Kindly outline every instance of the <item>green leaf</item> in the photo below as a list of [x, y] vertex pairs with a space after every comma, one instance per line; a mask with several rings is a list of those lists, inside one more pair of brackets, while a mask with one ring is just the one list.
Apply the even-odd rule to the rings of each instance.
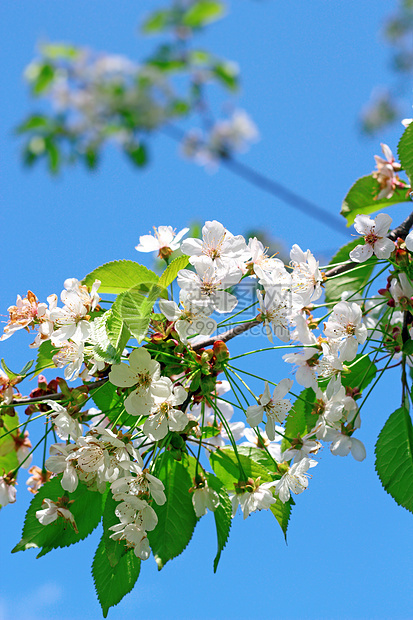
[[57, 353], [59, 349], [53, 346], [49, 339], [41, 344], [38, 350], [35, 368], [33, 378], [42, 372], [45, 368], [56, 368], [52, 358]]
[[409, 355], [409, 356], [413, 354], [413, 340], [409, 339], [403, 345], [402, 350], [405, 355]]
[[5, 360], [2, 357], [1, 362], [1, 367], [7, 376], [8, 378], [12, 380], [17, 378], [20, 375], [17, 373], [15, 373], [7, 367]]
[[55, 69], [53, 65], [49, 63], [45, 63], [40, 67], [32, 86], [33, 92], [35, 95], [39, 95], [48, 89], [54, 79], [55, 75]]
[[132, 334], [140, 343], [146, 335], [150, 322], [152, 310], [155, 303], [162, 293], [163, 289], [154, 284], [147, 296], [143, 295], [138, 287], [125, 292], [120, 299], [120, 305], [116, 304], [119, 309], [119, 314]]
[[136, 166], [140, 167], [144, 167], [148, 162], [147, 150], [146, 145], [142, 143], [138, 145], [130, 145], [125, 149], [125, 153], [127, 154], [129, 158]]
[[11, 381], [12, 380], [19, 378], [24, 378], [34, 363], [34, 361], [33, 360], [29, 360], [24, 366], [22, 370], [18, 373], [14, 373], [11, 369], [8, 368], [4, 359], [2, 357], [1, 362], [1, 366], [3, 370]]
[[82, 283], [90, 288], [96, 279], [100, 280], [101, 284], [99, 288], [99, 293], [118, 294], [133, 288], [139, 288], [139, 290], [148, 291], [152, 285], [158, 282], [159, 276], [142, 265], [130, 260], [120, 260], [107, 263], [97, 268], [83, 278]]
[[45, 144], [47, 156], [49, 171], [54, 174], [58, 172], [60, 167], [60, 152], [58, 147], [56, 143], [52, 139], [48, 138], [49, 139], [45, 139]]
[[278, 522], [284, 534], [285, 540], [287, 540], [287, 530], [290, 517], [291, 513], [292, 505], [294, 504], [294, 500], [291, 497], [288, 502], [284, 503], [277, 499], [276, 503], [271, 505], [270, 510], [274, 515]]
[[212, 67], [212, 71], [216, 78], [228, 89], [233, 92], [238, 90], [239, 84], [238, 78], [239, 76], [239, 71], [238, 67], [235, 63], [229, 62], [219, 62]]
[[97, 150], [91, 147], [90, 147], [85, 150], [84, 157], [86, 165], [89, 170], [93, 170], [97, 167], [99, 160], [99, 155]]
[[346, 218], [348, 226], [352, 225], [356, 216], [360, 214], [370, 214], [395, 204], [410, 201], [408, 194], [409, 188], [404, 189], [396, 188], [392, 197], [388, 199], [384, 198], [379, 200], [375, 199], [381, 190], [378, 181], [371, 175], [359, 178], [349, 191], [343, 202], [340, 213]]
[[[312, 413], [316, 399], [316, 394], [312, 388], [307, 388], [302, 391], [287, 416], [285, 424], [285, 436], [295, 439], [299, 433], [301, 437], [314, 428], [318, 420], [318, 416]], [[282, 452], [290, 447], [290, 442], [286, 439], [283, 438], [281, 445]]]
[[[103, 535], [94, 556], [92, 567], [92, 571], [96, 592], [102, 609], [103, 617], [106, 618], [111, 607], [117, 605], [123, 598], [128, 593], [132, 590], [139, 576], [141, 564], [141, 560], [135, 556], [133, 549], [126, 551], [114, 566], [108, 561], [107, 540]], [[118, 547], [120, 543], [115, 543]]]
[[[352, 268], [340, 275], [328, 280], [325, 284], [325, 298], [326, 302], [336, 301], [340, 301], [342, 293], [346, 291], [353, 292], [365, 287], [373, 271], [377, 258], [374, 256], [363, 263], [359, 264], [351, 262]], [[330, 264], [342, 263], [349, 260], [349, 252], [358, 245], [364, 242], [360, 239], [356, 239], [341, 248], [334, 256], [331, 260]]]
[[222, 2], [214, 0], [199, 0], [193, 4], [185, 14], [183, 18], [183, 25], [192, 28], [199, 28], [204, 26], [223, 17], [226, 8]]
[[[234, 450], [227, 448], [223, 448], [213, 452], [210, 456], [210, 463], [216, 475], [229, 491], [233, 491], [235, 482], [236, 483], [243, 478]], [[239, 458], [245, 474], [246, 478], [250, 477], [254, 479], [261, 477], [262, 482], [268, 482], [273, 480], [273, 476], [270, 473], [267, 468], [256, 462], [246, 455], [239, 453]]]
[[100, 411], [105, 414], [105, 416], [113, 422], [117, 421], [120, 424], [124, 426], [132, 426], [136, 421], [136, 416], [130, 416], [126, 411], [124, 407], [124, 398], [118, 394], [116, 386], [115, 386], [108, 381], [101, 386], [91, 391], [92, 399]]
[[160, 32], [168, 26], [171, 13], [169, 10], [157, 10], [150, 14], [148, 18], [146, 18], [142, 25], [141, 29], [143, 33], [150, 34]]
[[40, 46], [41, 53], [51, 59], [55, 59], [76, 60], [80, 56], [81, 52], [79, 49], [72, 45], [64, 43], [47, 43]]
[[275, 472], [276, 464], [274, 460], [264, 449], [252, 447], [243, 446], [239, 446], [238, 449], [239, 454], [241, 454], [247, 457], [272, 472]]
[[103, 616], [107, 616], [109, 608], [119, 603], [126, 594], [132, 590], [139, 576], [141, 565], [141, 560], [135, 556], [133, 549], [127, 549], [124, 543], [111, 539], [109, 528], [119, 522], [115, 514], [115, 510], [118, 503], [114, 501], [112, 496], [109, 492], [106, 500], [103, 518], [103, 534], [95, 554], [92, 566], [92, 573], [98, 598], [102, 608]]
[[154, 503], [152, 506], [157, 514], [158, 518], [158, 523], [155, 529], [147, 534], [159, 571], [171, 559], [179, 555], [187, 546], [192, 536], [197, 520], [189, 491], [192, 486], [192, 480], [184, 462], [176, 461], [170, 453], [166, 451], [161, 455], [156, 464], [154, 475], [160, 479], [165, 486], [166, 503], [161, 506]]
[[120, 355], [131, 337], [130, 333], [121, 316], [117, 305], [113, 304], [111, 309], [108, 313], [106, 324], [107, 335], [111, 343]]
[[208, 474], [208, 486], [218, 493], [220, 503], [214, 512], [214, 516], [217, 534], [218, 549], [213, 565], [214, 569], [214, 573], [216, 572], [222, 551], [225, 547], [228, 539], [232, 521], [232, 506], [227, 492], [223, 484], [217, 477], [212, 474]]
[[[32, 500], [26, 515], [21, 541], [13, 548], [12, 553], [34, 547], [42, 548], [37, 557], [44, 555], [55, 548], [68, 546], [86, 538], [98, 525], [102, 516], [104, 495], [98, 492], [90, 490], [81, 482], [73, 493], [66, 493], [61, 486], [61, 474], [44, 484]], [[47, 525], [42, 525], [36, 517], [36, 511], [41, 510], [44, 497], [56, 501], [64, 495], [75, 501], [68, 506], [74, 517], [78, 530], [77, 534], [74, 529], [67, 521], [60, 517], [55, 521]]]
[[413, 176], [413, 125], [411, 122], [405, 130], [402, 135], [398, 145], [398, 154], [402, 168], [404, 169], [410, 180], [412, 180]]
[[158, 284], [160, 286], [166, 288], [174, 281], [177, 276], [179, 271], [187, 266], [190, 258], [186, 255], [182, 255], [174, 259], [167, 267], [160, 277]]
[[94, 320], [90, 322], [91, 332], [91, 337], [94, 344], [93, 348], [94, 356], [97, 360], [103, 361], [109, 364], [119, 364], [121, 353], [116, 347], [112, 345], [107, 332], [107, 324], [108, 316], [110, 311], [108, 311], [94, 319]]
[[377, 369], [368, 356], [359, 354], [356, 357], [354, 361], [346, 364], [350, 371], [349, 373], [342, 373], [341, 377], [342, 385], [349, 386], [353, 388], [357, 387], [362, 390], [373, 381], [377, 373]]
[[376, 458], [375, 467], [383, 487], [393, 498], [399, 504], [413, 513], [413, 431], [412, 422], [408, 411], [404, 406], [391, 414], [379, 435], [375, 449]]
[[[0, 430], [0, 475], [4, 475], [17, 468], [19, 464], [16, 451], [16, 445], [12, 435], [12, 433], [5, 435], [1, 433], [9, 431], [19, 426], [19, 419], [17, 415], [11, 416], [5, 414], [5, 410], [2, 408], [1, 413], [2, 427]], [[13, 434], [15, 436], [21, 432], [21, 429], [17, 429]]]
[[16, 132], [19, 134], [24, 133], [28, 131], [34, 130], [45, 129], [49, 128], [51, 123], [50, 119], [44, 116], [38, 115], [32, 115], [25, 121], [17, 127]]

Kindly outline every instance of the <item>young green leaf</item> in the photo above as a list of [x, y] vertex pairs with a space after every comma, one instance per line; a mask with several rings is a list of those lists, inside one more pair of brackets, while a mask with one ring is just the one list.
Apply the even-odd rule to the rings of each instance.
[[102, 608], [103, 616], [107, 616], [109, 608], [119, 603], [125, 595], [132, 590], [139, 576], [141, 565], [141, 560], [135, 556], [133, 549], [128, 549], [124, 543], [111, 539], [109, 528], [119, 522], [115, 514], [117, 503], [113, 499], [112, 494], [108, 492], [103, 515], [103, 534], [95, 554], [92, 566], [92, 573], [98, 598]]
[[121, 355], [131, 336], [130, 332], [123, 320], [120, 314], [118, 305], [113, 303], [111, 310], [107, 313], [106, 328], [108, 337], [111, 343], [117, 352]]
[[16, 445], [13, 437], [21, 431], [18, 428], [14, 433], [4, 434], [4, 432], [10, 431], [19, 425], [19, 420], [17, 414], [13, 416], [5, 415], [4, 410], [2, 410], [1, 420], [2, 418], [2, 433], [0, 437], [0, 473], [7, 473], [18, 467], [19, 463], [16, 451]]
[[378, 211], [395, 204], [409, 201], [409, 188], [404, 189], [396, 188], [391, 198], [376, 199], [380, 191], [380, 186], [377, 180], [371, 174], [358, 179], [351, 188], [343, 201], [340, 213], [346, 218], [348, 226], [352, 225], [356, 216], [360, 214], [370, 214]]
[[153, 531], [148, 532], [149, 542], [159, 570], [171, 559], [179, 555], [186, 547], [191, 539], [197, 520], [189, 491], [193, 484], [191, 477], [184, 463], [175, 460], [170, 452], [165, 451], [156, 463], [154, 475], [160, 479], [165, 486], [166, 503], [161, 506], [154, 503], [153, 507], [158, 517], [158, 524]]
[[82, 284], [91, 287], [96, 279], [100, 280], [101, 284], [99, 288], [99, 293], [113, 294], [117, 295], [128, 290], [133, 288], [144, 291], [148, 291], [152, 286], [158, 282], [159, 276], [144, 266], [129, 260], [120, 260], [107, 263], [97, 268], [83, 278]]
[[[360, 264], [351, 262], [352, 268], [340, 275], [326, 281], [325, 286], [325, 302], [340, 301], [343, 292], [348, 291], [354, 292], [365, 287], [371, 275], [377, 260], [375, 256]], [[343, 263], [349, 260], [349, 252], [358, 245], [364, 243], [360, 237], [342, 247], [334, 256], [331, 260], [331, 264]]]
[[185, 255], [181, 255], [174, 259], [167, 267], [160, 277], [158, 284], [158, 286], [166, 288], [174, 281], [177, 276], [179, 271], [187, 266], [189, 261], [189, 257]]
[[57, 353], [59, 349], [53, 346], [50, 340], [46, 340], [48, 341], [43, 342], [38, 349], [36, 364], [34, 370], [34, 377], [41, 373], [44, 369], [49, 368], [56, 368], [55, 364], [53, 360], [53, 356]]
[[[318, 420], [318, 416], [312, 413], [316, 398], [316, 394], [312, 388], [307, 388], [302, 391], [287, 416], [285, 426], [285, 435], [293, 440], [299, 433], [301, 437], [314, 428]], [[290, 442], [286, 439], [283, 438], [281, 447], [283, 452], [290, 447]]]
[[375, 467], [383, 487], [393, 498], [399, 504], [413, 513], [413, 431], [412, 422], [408, 410], [403, 406], [390, 415], [378, 437], [375, 449], [376, 458]]
[[227, 492], [224, 486], [218, 478], [212, 474], [208, 474], [208, 486], [217, 492], [220, 501], [219, 506], [215, 509], [214, 514], [217, 536], [218, 549], [213, 565], [214, 569], [214, 573], [216, 572], [222, 551], [225, 547], [228, 539], [232, 521], [232, 506]]
[[413, 123], [410, 123], [405, 130], [402, 135], [398, 145], [398, 154], [402, 168], [403, 168], [411, 181], [413, 178]]
[[171, 11], [167, 10], [158, 10], [151, 13], [145, 20], [141, 28], [143, 33], [147, 34], [151, 34], [160, 32], [166, 28], [169, 22]]
[[146, 334], [148, 329], [154, 304], [161, 294], [164, 289], [156, 285], [153, 285], [146, 297], [138, 287], [132, 289], [124, 293], [120, 299], [119, 304], [115, 304], [119, 310], [120, 316], [133, 336], [137, 339], [140, 344]]
[[341, 380], [342, 378], [342, 385], [354, 388], [358, 387], [360, 391], [369, 385], [374, 379], [377, 372], [377, 368], [367, 355], [359, 355], [350, 363], [345, 363], [350, 372], [342, 373]]
[[287, 530], [292, 508], [295, 502], [291, 497], [288, 502], [284, 503], [277, 499], [276, 503], [271, 505], [270, 510], [274, 515], [278, 522], [284, 534], [285, 540], [287, 540]]
[[[61, 486], [61, 474], [43, 485], [32, 501], [26, 514], [21, 541], [13, 548], [12, 553], [35, 547], [42, 548], [37, 557], [44, 555], [54, 548], [68, 546], [86, 538], [98, 525], [102, 516], [104, 495], [96, 491], [89, 490], [85, 484], [80, 483], [74, 493], [66, 493]], [[68, 496], [70, 500], [74, 500], [68, 507], [74, 517], [78, 532], [74, 530], [73, 526], [61, 517], [47, 525], [42, 525], [36, 517], [36, 511], [41, 510], [43, 499], [48, 498], [55, 502], [64, 495]]]
[[95, 358], [110, 364], [120, 364], [120, 357], [123, 347], [121, 351], [111, 343], [107, 330], [107, 324], [108, 316], [110, 311], [108, 311], [91, 322], [91, 335], [93, 339], [94, 345], [93, 349]]
[[222, 2], [215, 0], [198, 0], [187, 10], [183, 18], [183, 25], [184, 25], [190, 28], [199, 28], [204, 26], [223, 17], [226, 8]]
[[[210, 463], [216, 475], [229, 491], [234, 491], [234, 484], [243, 478], [235, 452], [229, 448], [224, 448], [213, 452], [210, 456]], [[239, 453], [239, 458], [246, 477], [255, 479], [260, 477], [262, 482], [268, 482], [273, 480], [271, 473], [267, 468], [241, 453]]]

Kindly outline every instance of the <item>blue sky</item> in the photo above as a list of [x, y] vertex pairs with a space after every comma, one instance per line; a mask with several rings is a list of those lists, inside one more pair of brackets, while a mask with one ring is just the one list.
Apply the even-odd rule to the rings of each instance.
[[[22, 168], [14, 127], [37, 106], [28, 97], [21, 75], [40, 39], [69, 41], [140, 60], [156, 42], [138, 37], [136, 28], [144, 11], [161, 4], [153, 1], [54, 2], [9, 1], [0, 6], [2, 50], [1, 150], [2, 158], [2, 221], [0, 314], [30, 287], [42, 301], [51, 292], [59, 293], [66, 277], [81, 277], [101, 263], [120, 258], [142, 260], [133, 247], [154, 225], [169, 224], [179, 229], [191, 222], [217, 218], [236, 235], [252, 227], [266, 228], [289, 247], [294, 243], [327, 257], [350, 237], [351, 230], [342, 235], [289, 208], [221, 168], [213, 175], [179, 157], [175, 143], [161, 134], [152, 139], [151, 166], [139, 173], [113, 148], [105, 152], [100, 169], [91, 175], [79, 167], [67, 170], [52, 180], [41, 166], [29, 171]], [[387, 417], [399, 404], [398, 374], [394, 372], [366, 406], [359, 436], [367, 446], [368, 456], [362, 464], [323, 452], [307, 492], [298, 497], [290, 525], [287, 547], [272, 514], [262, 513], [234, 520], [231, 537], [215, 577], [211, 568], [216, 545], [211, 514], [202, 519], [186, 552], [158, 573], [154, 561], [146, 561], [135, 590], [108, 614], [114, 620], [130, 614], [141, 618], [242, 619], [274, 617], [290, 620], [411, 618], [412, 545], [412, 516], [385, 494], [374, 471], [374, 442]], [[395, 150], [401, 130], [394, 127], [375, 142], [359, 138], [356, 119], [372, 88], [392, 78], [386, 68], [388, 53], [378, 33], [384, 19], [396, 4], [387, 0], [352, 2], [317, 0], [264, 1], [232, 0], [230, 14], [200, 37], [202, 45], [241, 64], [243, 90], [237, 101], [255, 119], [263, 139], [240, 159], [335, 214], [354, 179], [370, 172], [381, 140]], [[1, 511], [2, 585], [0, 599], [0, 620], [98, 620], [101, 616], [89, 568], [100, 536], [97, 531], [83, 543], [36, 560], [34, 551], [10, 555], [10, 550], [19, 539], [24, 515], [30, 501], [23, 474], [19, 483], [17, 503]], [[21, 333], [2, 344], [2, 354], [11, 368], [19, 369], [31, 355], [25, 335]], [[277, 382], [286, 372], [272, 353], [254, 361], [256, 368]], [[409, 213], [407, 204], [388, 210], [397, 224]], [[231, 351], [242, 351], [242, 343], [235, 343]]]

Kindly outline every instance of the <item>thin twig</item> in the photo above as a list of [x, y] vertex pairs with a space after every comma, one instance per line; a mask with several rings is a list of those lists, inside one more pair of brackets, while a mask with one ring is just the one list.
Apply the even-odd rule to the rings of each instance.
[[[46, 400], [62, 400], [68, 396], [61, 392], [57, 392], [55, 393], [47, 394], [43, 396], [34, 397], [30, 398], [15, 399], [11, 402], [9, 406], [11, 407], [14, 405], [25, 405], [35, 403], [43, 402]], [[90, 384], [85, 384], [88, 389], [94, 389], [101, 386], [108, 381], [108, 377], [97, 381]], [[83, 386], [77, 386], [80, 387], [85, 387]]]
[[231, 339], [247, 331], [260, 324], [262, 322], [254, 318], [254, 320], [236, 326], [221, 334], [204, 340], [200, 342], [193, 346], [193, 349], [196, 350], [207, 347], [214, 344], [215, 342], [220, 341], [226, 342]]

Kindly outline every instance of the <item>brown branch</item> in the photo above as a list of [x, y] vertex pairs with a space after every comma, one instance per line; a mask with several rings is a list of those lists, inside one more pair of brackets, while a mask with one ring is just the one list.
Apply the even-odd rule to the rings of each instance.
[[220, 335], [215, 336], [207, 339], [193, 346], [193, 349], [196, 350], [207, 347], [214, 344], [215, 342], [220, 341], [226, 342], [231, 339], [243, 333], [260, 324], [261, 324], [261, 320], [254, 319], [254, 320], [244, 323], [228, 330]]
[[[413, 225], [413, 211], [399, 226], [390, 231], [387, 237], [393, 241], [397, 241], [397, 238], [405, 239]], [[333, 268], [325, 272], [325, 276], [328, 278], [334, 276], [342, 274], [351, 269], [357, 264], [352, 261], [348, 262]]]
[[[26, 399], [27, 398], [17, 399], [13, 399], [9, 406], [12, 407], [13, 405], [24, 404], [24, 405], [42, 402], [46, 400], [62, 400], [68, 396], [61, 392], [56, 392], [58, 393], [53, 393], [42, 396], [34, 397]], [[85, 386], [89, 389], [94, 389], [102, 385], [107, 382], [108, 378], [105, 378], [89, 384], [85, 384], [77, 387], [83, 387]]]
[[395, 228], [388, 234], [388, 238], [395, 242], [397, 238], [401, 238], [404, 240], [410, 231], [413, 225], [413, 211], [399, 226]]

